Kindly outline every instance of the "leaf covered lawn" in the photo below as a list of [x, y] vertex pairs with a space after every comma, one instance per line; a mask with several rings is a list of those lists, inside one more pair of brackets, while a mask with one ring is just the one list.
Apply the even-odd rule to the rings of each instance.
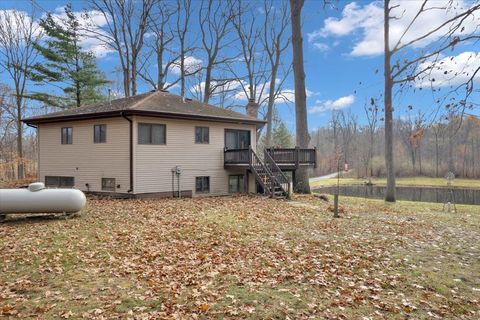
[[346, 198], [341, 199], [342, 208], [345, 212], [340, 219], [333, 219], [328, 204], [311, 196], [298, 196], [291, 202], [244, 196], [240, 197], [173, 200], [89, 200], [87, 208], [78, 216], [71, 219], [49, 218], [25, 219], [11, 215], [0, 227], [0, 317], [52, 319], [62, 318], [115, 319], [238, 319], [368, 319], [443, 318], [480, 319], [480, 211], [478, 207], [460, 206], [457, 214], [441, 212], [441, 205], [400, 202], [394, 205], [387, 205], [381, 201]]

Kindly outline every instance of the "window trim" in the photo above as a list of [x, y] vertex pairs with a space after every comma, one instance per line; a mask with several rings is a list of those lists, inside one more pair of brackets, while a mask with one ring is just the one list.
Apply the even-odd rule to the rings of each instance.
[[[137, 144], [140, 145], [166, 145], [167, 143], [167, 126], [166, 124], [158, 123], [153, 123], [139, 122], [137, 125]], [[163, 143], [152, 143], [153, 139], [152, 132], [154, 131], [150, 129], [150, 142], [146, 143], [144, 142], [140, 142], [140, 126], [142, 125], [147, 125], [153, 128], [153, 126], [162, 126], [164, 131], [164, 139]]]
[[[93, 140], [94, 144], [99, 144], [106, 143], [107, 141], [107, 125], [105, 124], [95, 124], [93, 127]], [[97, 142], [96, 135], [96, 128], [99, 127], [101, 128], [102, 126], [105, 128], [104, 133], [103, 142], [102, 139], [102, 132], [100, 128], [99, 130], [99, 139]]]
[[[62, 127], [61, 130], [61, 144], [64, 145], [73, 144], [73, 127]], [[64, 129], [66, 134], [64, 137]], [[69, 132], [70, 130], [70, 134], [69, 136]], [[70, 140], [69, 138], [70, 135]]]
[[[196, 176], [195, 179], [195, 193], [198, 194], [209, 194], [210, 192], [210, 176]], [[197, 185], [197, 179], [205, 179], [203, 178], [207, 178], [208, 183], [208, 187], [207, 190], [198, 190]], [[202, 184], [202, 189], [203, 189], [203, 182]]]
[[[102, 177], [101, 180], [101, 190], [104, 191], [112, 192], [116, 192], [116, 178]], [[112, 188], [108, 187], [108, 190], [104, 183], [105, 180], [113, 180], [113, 191]]]
[[[194, 134], [195, 144], [210, 144], [210, 136], [209, 127], [207, 126], [195, 126], [194, 129]], [[201, 129], [202, 131], [202, 141], [197, 141], [197, 129]], [[207, 133], [207, 137], [206, 141], [203, 140], [204, 136], [203, 135], [203, 130], [206, 129]]]

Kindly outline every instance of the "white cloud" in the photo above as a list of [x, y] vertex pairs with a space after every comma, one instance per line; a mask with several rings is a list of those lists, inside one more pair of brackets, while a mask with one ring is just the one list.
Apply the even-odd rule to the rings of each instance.
[[[358, 33], [362, 33], [359, 39], [354, 45], [350, 53], [354, 56], [364, 56], [379, 55], [383, 53], [383, 7], [381, 2], [373, 2], [363, 6], [353, 2], [344, 7], [341, 18], [330, 17], [326, 19], [322, 28], [307, 35], [311, 43], [329, 36], [341, 37]], [[444, 7], [448, 6], [449, 1], [428, 1], [425, 10], [413, 24], [402, 40], [403, 45], [421, 36], [470, 7], [472, 3], [466, 0], [455, 0], [452, 5], [447, 11]], [[399, 18], [392, 19], [390, 25], [390, 46], [396, 44], [422, 5], [423, 1], [403, 1], [397, 0], [391, 2], [391, 7], [399, 6], [392, 10], [391, 15]], [[463, 22], [465, 29], [463, 33], [467, 34], [478, 30], [480, 23], [480, 14], [475, 15], [470, 17]], [[415, 47], [424, 47], [439, 38], [450, 26], [448, 25], [415, 44]]]
[[313, 43], [313, 46], [317, 49], [322, 52], [325, 52], [329, 50], [330, 48], [327, 44], [319, 42], [315, 42], [317, 43]]
[[[466, 83], [474, 74], [476, 70], [480, 68], [480, 52], [463, 52], [458, 55], [445, 57], [435, 62], [429, 61], [423, 63], [419, 65], [417, 70], [422, 70], [431, 67], [428, 73], [427, 73], [415, 82], [416, 87], [429, 87], [431, 86], [436, 87], [457, 86]], [[480, 72], [478, 72], [473, 80], [476, 82], [480, 81]]]
[[6, 10], [0, 10], [0, 24], [1, 28], [7, 30], [11, 28], [10, 32], [19, 35], [29, 33], [29, 28], [32, 24], [33, 31], [32, 35], [35, 37], [38, 37], [42, 35], [42, 30], [36, 21], [32, 21], [32, 19], [28, 12], [12, 9], [8, 9]]
[[[196, 71], [202, 68], [203, 61], [200, 59], [196, 58], [192, 56], [186, 56], [184, 62], [185, 65], [185, 69], [187, 73], [191, 73]], [[180, 75], [180, 61], [179, 59], [175, 61], [170, 68], [171, 72], [176, 75]]]
[[319, 100], [316, 101], [316, 105], [312, 107], [309, 109], [309, 113], [321, 113], [330, 110], [338, 110], [346, 108], [350, 106], [354, 103], [355, 99], [354, 95], [347, 95], [349, 96], [344, 96], [334, 100], [319, 101]]

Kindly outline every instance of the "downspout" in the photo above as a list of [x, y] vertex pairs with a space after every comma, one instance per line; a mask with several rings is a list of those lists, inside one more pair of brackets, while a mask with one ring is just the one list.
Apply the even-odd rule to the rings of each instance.
[[131, 193], [133, 192], [134, 185], [133, 168], [133, 123], [132, 119], [131, 119], [126, 116], [125, 116], [124, 112], [121, 112], [120, 115], [129, 122], [129, 144], [130, 142], [129, 151], [129, 171], [130, 171], [129, 175], [130, 183], [130, 187], [128, 191], [126, 192]]

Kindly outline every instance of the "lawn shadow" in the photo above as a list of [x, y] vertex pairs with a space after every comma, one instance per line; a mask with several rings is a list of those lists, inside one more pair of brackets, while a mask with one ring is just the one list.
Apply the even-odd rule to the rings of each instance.
[[75, 218], [79, 216], [78, 214], [62, 214], [54, 213], [56, 214], [48, 213], [41, 213], [39, 214], [7, 214], [5, 220], [0, 219], [0, 225], [15, 225], [33, 223], [43, 223], [48, 222], [46, 223], [62, 220], [67, 220]]

